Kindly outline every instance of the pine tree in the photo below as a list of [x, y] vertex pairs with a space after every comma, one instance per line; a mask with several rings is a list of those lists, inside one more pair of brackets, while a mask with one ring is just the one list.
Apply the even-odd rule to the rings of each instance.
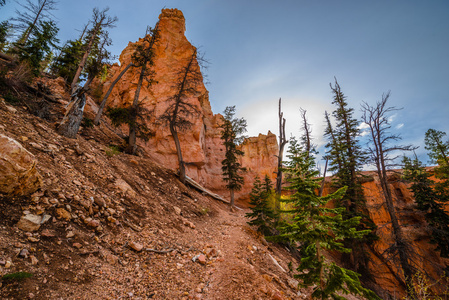
[[34, 33], [31, 39], [29, 39], [18, 54], [21, 61], [27, 61], [31, 68], [34, 75], [37, 76], [39, 75], [42, 69], [41, 64], [45, 57], [52, 52], [52, 47], [56, 48], [59, 41], [56, 37], [59, 30], [53, 21], [44, 21], [39, 23], [40, 30], [34, 29]]
[[245, 153], [236, 147], [243, 142], [244, 136], [242, 135], [246, 130], [246, 120], [242, 118], [235, 118], [235, 105], [226, 107], [220, 128], [222, 129], [221, 138], [225, 147], [225, 158], [222, 162], [223, 179], [226, 183], [226, 187], [230, 192], [231, 201], [230, 202], [231, 208], [234, 207], [234, 192], [240, 190], [244, 184], [244, 179], [241, 173], [246, 171], [246, 168], [242, 167], [238, 160], [239, 156], [243, 156]]
[[11, 24], [7, 21], [3, 21], [1, 22], [0, 23], [0, 52], [4, 51], [8, 43], [7, 39], [11, 28]]
[[83, 44], [82, 40], [68, 40], [62, 48], [58, 56], [54, 60], [51, 66], [51, 73], [56, 76], [64, 78], [67, 82], [71, 82], [75, 75], [76, 70], [81, 58], [82, 54]]
[[252, 226], [256, 226], [258, 231], [267, 236], [272, 235], [273, 233], [274, 224], [277, 218], [276, 214], [273, 210], [269, 205], [269, 198], [272, 193], [272, 184], [270, 179], [268, 175], [266, 175], [263, 184], [257, 175], [250, 196], [251, 213], [247, 213], [246, 217], [250, 219], [247, 223]]
[[184, 67], [179, 70], [178, 75], [178, 79], [175, 83], [173, 90], [175, 90], [175, 94], [169, 99], [169, 105], [165, 111], [160, 117], [168, 126], [176, 148], [178, 159], [180, 179], [182, 183], [185, 183], [186, 175], [186, 163], [183, 159], [182, 150], [178, 133], [190, 129], [193, 124], [192, 119], [200, 114], [198, 107], [190, 102], [188, 99], [198, 92], [198, 82], [202, 82], [203, 78], [201, 71], [200, 66], [204, 67], [205, 59], [199, 55], [197, 50], [195, 47], [193, 52], [188, 59]]
[[314, 286], [312, 297], [316, 299], [346, 299], [336, 293], [338, 292], [362, 295], [369, 299], [380, 299], [370, 290], [363, 288], [359, 280], [360, 274], [346, 269], [326, 260], [323, 251], [337, 251], [341, 253], [347, 253], [352, 250], [343, 246], [342, 239], [347, 238], [361, 238], [370, 231], [356, 231], [360, 217], [343, 219], [342, 214], [345, 208], [329, 208], [325, 205], [330, 201], [341, 199], [346, 191], [346, 187], [340, 188], [335, 192], [323, 197], [316, 194], [320, 186], [319, 183], [318, 172], [315, 167], [314, 158], [298, 144], [297, 140], [291, 139], [287, 164], [285, 171], [288, 175], [287, 180], [290, 184], [288, 188], [293, 193], [289, 198], [282, 200], [292, 208], [282, 212], [293, 215], [293, 221], [279, 228], [282, 234], [278, 238], [301, 243], [302, 258], [297, 270], [300, 273], [294, 276], [302, 280], [301, 285], [305, 287]]
[[335, 121], [335, 126], [333, 127], [329, 116], [327, 112], [325, 113], [326, 123], [325, 135], [328, 139], [327, 150], [326, 156], [329, 160], [330, 170], [333, 174], [333, 187], [340, 188], [346, 185], [347, 191], [337, 205], [345, 208], [343, 215], [343, 219], [349, 219], [355, 216], [362, 217], [357, 229], [362, 230], [371, 230], [370, 234], [359, 240], [348, 239], [344, 241], [345, 245], [353, 250], [351, 253], [343, 256], [346, 266], [363, 274], [365, 278], [369, 277], [368, 264], [369, 259], [365, 253], [364, 244], [372, 242], [376, 237], [374, 232], [376, 227], [373, 221], [370, 219], [362, 189], [358, 176], [362, 166], [366, 161], [366, 154], [362, 150], [359, 141], [360, 134], [359, 121], [353, 117], [354, 109], [349, 106], [346, 97], [341, 90], [342, 89], [335, 78], [335, 85], [329, 84], [334, 95], [332, 103], [336, 107], [332, 114]]
[[431, 244], [432, 243], [437, 245], [436, 251], [440, 251], [440, 256], [447, 258], [449, 257], [449, 216], [444, 207], [444, 203], [449, 200], [444, 193], [434, 189], [435, 183], [434, 181], [430, 179], [430, 175], [426, 170], [420, 161], [416, 158], [413, 160], [404, 156], [404, 171], [403, 178], [413, 183], [412, 184], [409, 189], [413, 192], [415, 200], [417, 204], [417, 208], [423, 212], [432, 232]]
[[443, 140], [446, 133], [444, 132], [433, 129], [429, 129], [425, 135], [425, 149], [428, 150], [428, 154], [430, 158], [432, 163], [435, 163], [439, 165], [435, 169], [435, 173], [438, 178], [446, 183], [440, 185], [440, 188], [449, 189], [448, 183], [449, 179], [449, 139], [446, 141]]

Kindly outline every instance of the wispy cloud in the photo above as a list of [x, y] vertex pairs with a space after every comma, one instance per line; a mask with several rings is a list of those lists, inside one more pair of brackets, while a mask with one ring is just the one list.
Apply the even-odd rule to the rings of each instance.
[[404, 125], [404, 123], [401, 123], [397, 125], [396, 128], [397, 129], [401, 129]]

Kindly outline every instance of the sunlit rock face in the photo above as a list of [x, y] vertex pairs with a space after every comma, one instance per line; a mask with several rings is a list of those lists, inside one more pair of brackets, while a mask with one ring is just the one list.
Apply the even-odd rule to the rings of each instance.
[[[170, 99], [176, 92], [174, 85], [179, 79], [182, 69], [186, 67], [195, 49], [185, 36], [185, 20], [182, 12], [176, 9], [163, 9], [159, 17], [160, 38], [155, 47], [154, 75], [152, 79], [153, 85], [148, 85], [145, 81], [142, 87], [139, 98], [142, 106], [154, 113], [146, 122], [148, 127], [154, 131], [155, 135], [147, 142], [139, 141], [139, 145], [154, 159], [165, 166], [176, 170], [178, 166], [175, 144], [168, 128], [159, 119], [170, 104]], [[226, 197], [229, 193], [224, 189], [225, 184], [222, 180], [221, 162], [224, 158], [224, 149], [220, 136], [221, 115], [212, 113], [208, 92], [204, 85], [203, 78], [199, 78], [194, 83], [195, 89], [189, 95], [187, 101], [198, 111], [198, 115], [192, 116], [190, 120], [193, 124], [191, 128], [179, 134], [183, 157], [187, 164], [187, 175], [209, 189]], [[237, 193], [237, 197], [247, 195], [250, 191], [255, 174], [272, 174], [276, 165], [274, 157], [277, 153], [277, 145], [275, 136], [270, 133], [266, 136], [262, 135], [255, 138], [250, 138], [246, 144], [242, 146], [247, 153], [242, 160], [243, 165], [251, 170], [245, 174], [246, 183], [242, 190]], [[108, 101], [108, 106], [117, 106], [121, 107], [129, 105], [133, 102], [139, 75], [140, 69], [136, 68], [131, 68], [116, 85]], [[113, 65], [110, 70], [109, 77], [103, 85], [103, 95], [106, 93], [112, 82], [125, 67], [129, 64], [136, 45], [143, 42], [143, 38], [135, 43], [130, 42], [120, 55], [120, 64]], [[195, 59], [193, 67], [198, 70], [199, 66]], [[258, 157], [259, 152], [263, 157]]]

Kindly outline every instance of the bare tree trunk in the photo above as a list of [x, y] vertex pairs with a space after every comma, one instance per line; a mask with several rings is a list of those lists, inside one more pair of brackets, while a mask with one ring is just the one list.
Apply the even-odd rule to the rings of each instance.
[[94, 124], [97, 125], [99, 124], [102, 113], [107, 102], [107, 100], [113, 89], [116, 84], [126, 72], [130, 67], [135, 66], [133, 65], [135, 64], [131, 63], [127, 65], [124, 70], [122, 70], [118, 76], [111, 84], [101, 103], [95, 118], [94, 120]]
[[137, 126], [136, 122], [137, 116], [138, 101], [143, 81], [146, 71], [146, 62], [141, 66], [141, 71], [136, 89], [136, 90], [132, 106], [132, 113], [134, 114], [133, 119], [134, 121], [130, 123], [129, 127], [129, 131], [128, 146], [126, 151], [129, 155], [130, 154], [134, 155], [136, 150], [136, 136]]
[[86, 63], [88, 57], [91, 51], [93, 43], [98, 32], [100, 28], [101, 21], [96, 24], [94, 31], [93, 31], [88, 44], [85, 52], [81, 60], [71, 84], [71, 88], [73, 93], [73, 90], [76, 86], [77, 83]]
[[322, 197], [324, 189], [326, 173], [327, 172], [328, 160], [330, 159], [326, 158], [325, 168], [324, 169], [323, 180], [322, 180], [319, 192], [319, 197]]
[[72, 99], [67, 108], [65, 115], [58, 128], [58, 133], [66, 137], [71, 138], [76, 138], [83, 116], [83, 113], [86, 101], [85, 90], [81, 87], [72, 94], [71, 99]]
[[175, 130], [174, 126], [170, 125], [170, 131], [173, 137], [175, 144], [178, 158], [179, 168], [179, 172], [180, 180], [184, 185], [185, 183], [186, 177], [186, 173], [185, 164], [182, 157], [182, 153], [178, 135], [177, 131]]
[[27, 28], [26, 33], [22, 41], [21, 40], [21, 44], [25, 44], [27, 41], [34, 27], [35, 27], [41, 13], [46, 4], [47, 0], [44, 0], [44, 1], [41, 6], [37, 14], [36, 15], [35, 19], [34, 19], [32, 24]]
[[[284, 148], [287, 143], [285, 135], [285, 123], [286, 121], [284, 117], [283, 119], [283, 113], [281, 110], [281, 97], [279, 100], [279, 113], [278, 111], [279, 119], [279, 142], [278, 165], [277, 169], [276, 188], [276, 192], [279, 196], [280, 197], [282, 190], [282, 168], [283, 154]], [[275, 204], [275, 208], [278, 212], [280, 209], [280, 199], [276, 198]]]
[[230, 189], [230, 206], [232, 209], [235, 205], [235, 199], [234, 190], [232, 189]]

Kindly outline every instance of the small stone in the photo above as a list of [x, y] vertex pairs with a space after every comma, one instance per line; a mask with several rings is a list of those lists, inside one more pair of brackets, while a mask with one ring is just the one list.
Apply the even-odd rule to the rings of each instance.
[[267, 274], [263, 274], [262, 276], [266, 281], [270, 282], [274, 279], [272, 277]]
[[136, 251], [139, 252], [143, 249], [143, 245], [139, 243], [133, 241], [129, 243], [129, 246]]
[[78, 186], [82, 186], [83, 185], [80, 181], [76, 180], [71, 181], [76, 185]]
[[34, 255], [30, 255], [31, 263], [33, 265], [37, 265], [38, 264], [38, 260]]
[[198, 256], [198, 261], [200, 264], [205, 265], [206, 263], [206, 259], [205, 255], [202, 254]]
[[22, 143], [23, 142], [24, 142], [28, 140], [28, 137], [24, 136], [21, 136]]
[[73, 247], [74, 247], [78, 249], [82, 248], [83, 247], [82, 244], [78, 243], [73, 243]]
[[91, 220], [86, 224], [89, 226], [95, 228], [99, 227], [101, 224], [99, 220], [93, 219]]
[[69, 220], [71, 219], [71, 215], [66, 209], [62, 208], [58, 208], [57, 207], [56, 212], [59, 218], [61, 218], [68, 221]]
[[12, 262], [10, 261], [6, 261], [5, 266], [3, 266], [7, 269], [8, 269], [12, 266]]
[[175, 206], [173, 206], [173, 208], [175, 212], [177, 215], [181, 215], [181, 209], [179, 207]]
[[278, 292], [274, 292], [272, 295], [272, 299], [275, 300], [282, 300], [284, 299], [282, 295]]
[[59, 204], [59, 200], [55, 198], [50, 199], [49, 202], [54, 205], [55, 205]]
[[44, 229], [41, 233], [41, 236], [44, 237], [53, 237], [57, 234], [53, 231], [48, 229]]
[[94, 196], [94, 203], [95, 203], [100, 207], [105, 207], [106, 205], [106, 203], [104, 199], [96, 196], [95, 198]]
[[16, 113], [17, 111], [18, 110], [10, 106], [6, 106], [7, 110], [12, 113]]
[[28, 258], [29, 252], [28, 250], [24, 248], [25, 249], [23, 249], [20, 251], [18, 256], [22, 258]]
[[32, 214], [28, 214], [24, 216], [22, 216], [17, 225], [19, 229], [20, 229], [27, 232], [32, 232], [37, 231], [40, 227], [42, 219], [42, 217], [37, 215]]
[[37, 238], [31, 236], [26, 239], [29, 241], [35, 243], [39, 242], [40, 240]]
[[75, 233], [73, 231], [69, 231], [68, 233], [67, 231], [66, 238], [70, 238], [75, 236]]

